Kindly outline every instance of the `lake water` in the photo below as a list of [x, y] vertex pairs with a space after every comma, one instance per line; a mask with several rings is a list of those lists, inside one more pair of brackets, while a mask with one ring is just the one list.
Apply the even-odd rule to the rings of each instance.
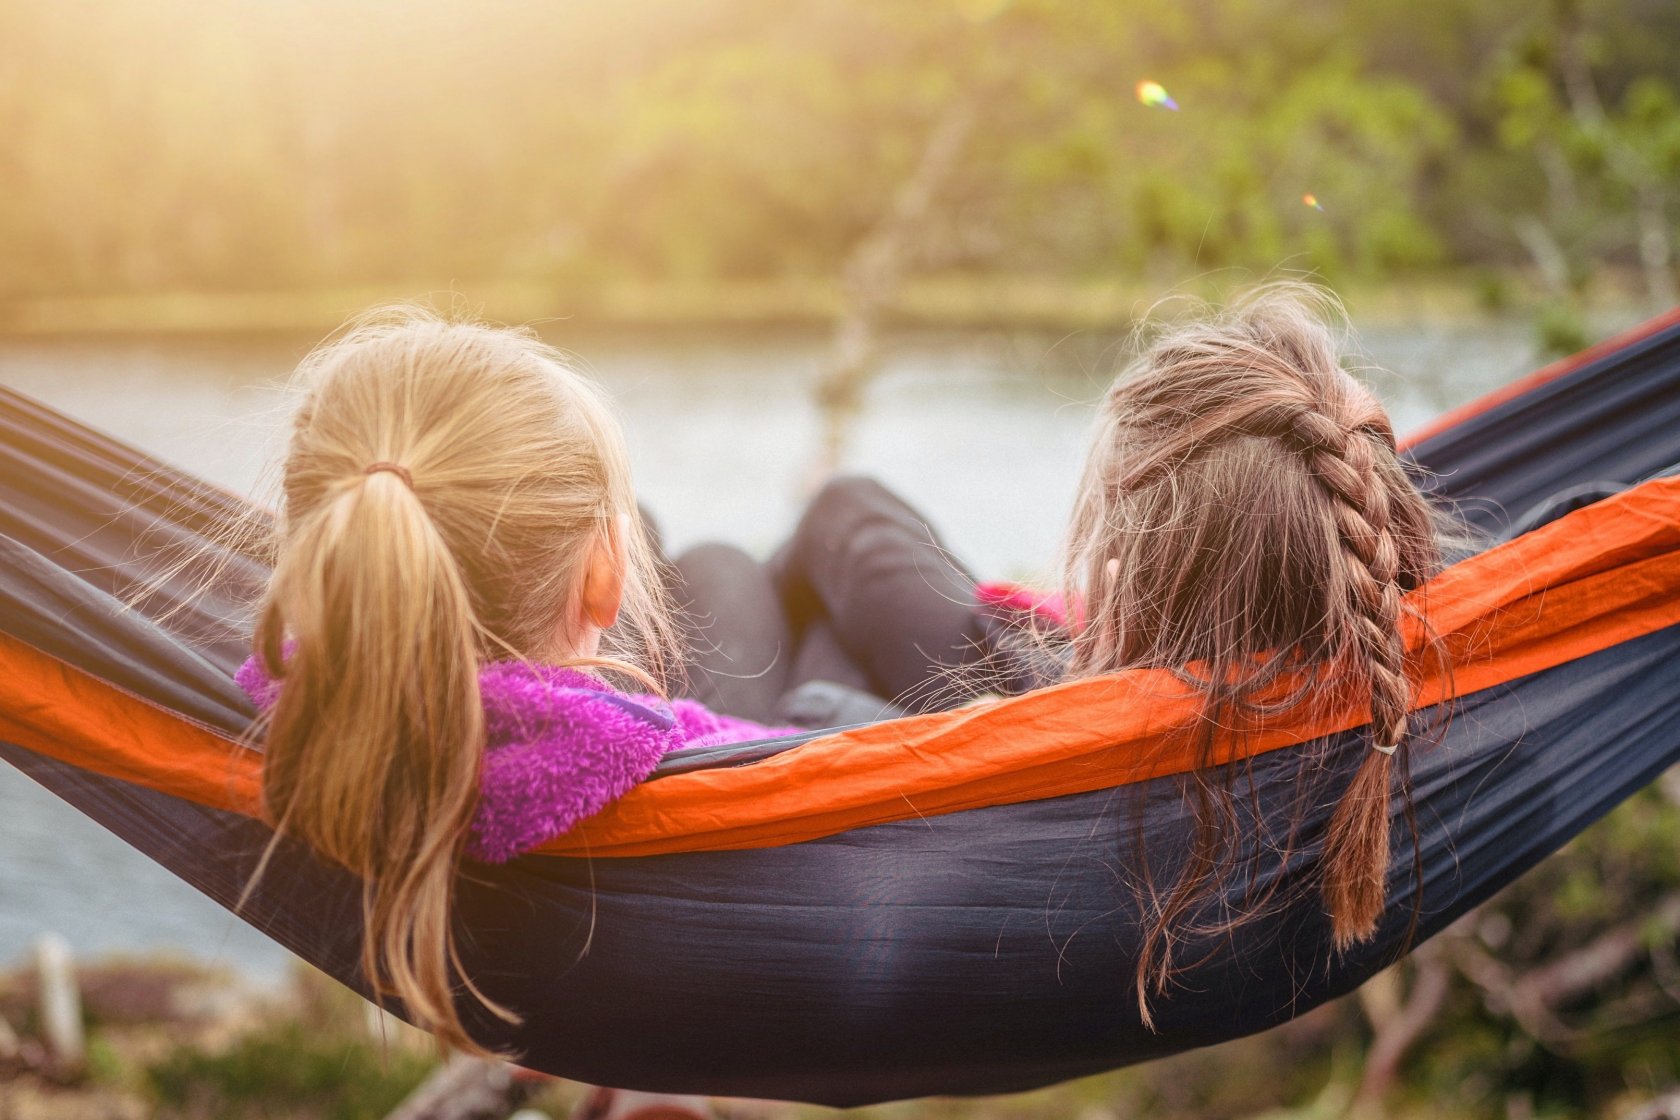
[[[895, 338], [851, 432], [842, 467], [877, 475], [931, 515], [955, 552], [985, 575], [1027, 578], [1046, 569], [1066, 514], [1094, 401], [1124, 355], [1119, 343], [1101, 336], [925, 335]], [[727, 538], [763, 555], [786, 533], [814, 476], [813, 449], [821, 427], [811, 396], [827, 343], [823, 334], [613, 336], [558, 331], [549, 334], [614, 394], [627, 431], [640, 496], [658, 517], [673, 552], [707, 537]], [[282, 383], [309, 341], [285, 338], [101, 340], [0, 340], [0, 381], [238, 491], [252, 492], [273, 462], [290, 402]], [[8, 768], [0, 767], [0, 966], [20, 958], [42, 930], [59, 931], [82, 955], [166, 951], [224, 963], [260, 981], [282, 975], [288, 955]], [[1539, 362], [1527, 327], [1509, 322], [1445, 327], [1367, 326], [1360, 341], [1380, 370], [1368, 374], [1402, 432], [1534, 368]]]

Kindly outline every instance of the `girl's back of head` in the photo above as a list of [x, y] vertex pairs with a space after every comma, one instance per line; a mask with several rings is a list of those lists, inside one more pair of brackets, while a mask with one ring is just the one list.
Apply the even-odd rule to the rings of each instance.
[[365, 969], [371, 988], [400, 997], [416, 1020], [456, 1045], [470, 1047], [452, 1003], [458, 974], [449, 927], [454, 875], [474, 809], [484, 732], [477, 671], [487, 659], [567, 660], [580, 645], [567, 630], [592, 550], [608, 545], [625, 553], [624, 630], [640, 638], [640, 656], [621, 650], [620, 668], [661, 670], [670, 630], [636, 511], [621, 435], [599, 392], [533, 336], [401, 310], [373, 316], [309, 355], [298, 372], [306, 394], [294, 423], [284, 464], [274, 573], [259, 610], [256, 643], [269, 675], [283, 682], [265, 732], [264, 797], [278, 828], [365, 879]]
[[[1084, 602], [1084, 625], [1074, 641], [1072, 673], [1086, 675], [1139, 666], [1183, 667], [1204, 699], [1197, 734], [1206, 764], [1214, 759], [1215, 740], [1306, 701], [1348, 704], [1350, 692], [1370, 703], [1370, 747], [1352, 785], [1341, 794], [1324, 842], [1324, 893], [1338, 947], [1370, 936], [1381, 914], [1388, 861], [1390, 755], [1406, 739], [1412, 694], [1401, 630], [1404, 596], [1440, 566], [1433, 511], [1405, 472], [1387, 414], [1372, 394], [1342, 369], [1327, 317], [1336, 310], [1332, 297], [1303, 285], [1266, 287], [1222, 314], [1167, 330], [1105, 397], [1070, 530], [1064, 573], [1070, 602]], [[1221, 834], [1219, 795], [1199, 773], [1198, 859], [1158, 906], [1143, 965], [1158, 992], [1170, 971], [1170, 922], [1218, 885], [1206, 862], [1227, 856], [1235, 838]]]

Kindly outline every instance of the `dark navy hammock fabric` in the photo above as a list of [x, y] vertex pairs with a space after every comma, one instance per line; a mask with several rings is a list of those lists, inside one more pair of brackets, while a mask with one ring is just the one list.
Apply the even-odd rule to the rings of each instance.
[[1545, 516], [1567, 512], [1589, 495], [1599, 496], [1680, 464], [1680, 382], [1676, 374], [1679, 325], [1672, 314], [1667, 327], [1646, 333], [1563, 376], [1531, 388], [1493, 408], [1467, 418], [1411, 447], [1411, 457], [1435, 474], [1434, 493], [1453, 502], [1459, 515], [1476, 529], [1495, 535], [1531, 527]]
[[[1413, 758], [1423, 890], [1417, 897], [1407, 842], [1397, 841], [1388, 920], [1376, 941], [1336, 959], [1315, 894], [1242, 928], [1235, 938], [1191, 946], [1181, 988], [1156, 1005], [1157, 1033], [1142, 1028], [1131, 990], [1139, 921], [1127, 867], [1140, 828], [1169, 865], [1186, 831], [1175, 780], [886, 824], [786, 847], [621, 859], [524, 858], [502, 867], [469, 867], [460, 885], [459, 931], [469, 972], [488, 995], [522, 1011], [521, 1028], [478, 1022], [484, 1041], [519, 1051], [530, 1066], [600, 1084], [853, 1105], [889, 1098], [1018, 1090], [1223, 1041], [1273, 1026], [1353, 988], [1401, 954], [1415, 900], [1425, 938], [1504, 886], [1680, 758], [1680, 628], [1669, 628], [1469, 698], [1437, 745]], [[210, 726], [238, 733], [252, 712], [227, 675], [242, 656], [240, 599], [267, 571], [260, 557], [223, 552], [225, 597], [193, 598], [194, 570], [161, 579], [160, 556], [192, 553], [241, 502], [0, 389], [0, 629], [59, 659]], [[1671, 326], [1461, 423], [1411, 451], [1479, 526], [1495, 534], [1572, 488], [1631, 483], [1680, 461], [1680, 326]], [[223, 905], [233, 906], [270, 834], [258, 823], [83, 771], [1, 743], [0, 756]], [[294, 847], [284, 847], [240, 915], [315, 965], [357, 987], [360, 921], [357, 884]], [[1302, 752], [1280, 750], [1253, 760], [1237, 802], [1266, 822], [1291, 816]], [[1257, 886], [1308, 887], [1312, 874], [1311, 835], [1292, 858], [1262, 863]], [[669, 766], [738, 764], [802, 740], [682, 753]], [[116, 612], [115, 602], [154, 576], [157, 587], [141, 612]], [[1360, 752], [1351, 736], [1333, 764], [1351, 768]]]

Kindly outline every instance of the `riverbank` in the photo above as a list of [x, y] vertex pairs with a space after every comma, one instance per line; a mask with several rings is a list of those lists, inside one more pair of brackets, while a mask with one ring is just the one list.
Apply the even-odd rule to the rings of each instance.
[[0, 1116], [10, 1120], [63, 1120], [277, 1116], [331, 1120], [382, 1117], [415, 1087], [437, 1063], [431, 1040], [398, 1022], [370, 1019], [362, 1001], [323, 975], [299, 966], [284, 986], [254, 987], [233, 972], [172, 958], [111, 957], [83, 963], [75, 970], [86, 1051], [76, 1062], [65, 1064], [39, 1032], [38, 973], [27, 967], [0, 974], [0, 1020], [14, 1025], [19, 1041], [10, 1054], [0, 1053]]
[[[322, 334], [368, 307], [398, 300], [417, 300], [479, 314], [496, 321], [613, 329], [810, 327], [831, 324], [844, 308], [844, 294], [838, 281], [778, 278], [694, 283], [616, 283], [563, 287], [535, 283], [461, 280], [440, 284], [420, 280], [302, 291], [172, 291], [0, 299], [0, 336], [287, 334]], [[1257, 278], [1225, 270], [1178, 283], [1015, 275], [933, 274], [908, 279], [886, 306], [885, 325], [895, 328], [1069, 330], [1124, 329], [1169, 294], [1209, 299]], [[1352, 283], [1338, 287], [1356, 321], [1363, 323], [1457, 322], [1491, 315], [1532, 313], [1546, 305], [1541, 295], [1523, 275], [1484, 272], [1378, 285]], [[1630, 278], [1608, 275], [1580, 300], [1580, 313], [1625, 308], [1639, 299]]]

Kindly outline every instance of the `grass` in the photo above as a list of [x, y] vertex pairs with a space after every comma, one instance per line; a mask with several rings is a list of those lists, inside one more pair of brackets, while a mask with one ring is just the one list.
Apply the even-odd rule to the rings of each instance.
[[341, 1032], [325, 1031], [294, 1020], [268, 1025], [243, 1036], [221, 1052], [206, 1052], [190, 1045], [178, 1047], [146, 1070], [147, 1084], [158, 1107], [158, 1120], [221, 1117], [308, 1117], [320, 1120], [378, 1120], [386, 1115], [424, 1079], [436, 1063], [433, 1059], [405, 1051], [380, 1052], [364, 1038], [347, 1037]]

